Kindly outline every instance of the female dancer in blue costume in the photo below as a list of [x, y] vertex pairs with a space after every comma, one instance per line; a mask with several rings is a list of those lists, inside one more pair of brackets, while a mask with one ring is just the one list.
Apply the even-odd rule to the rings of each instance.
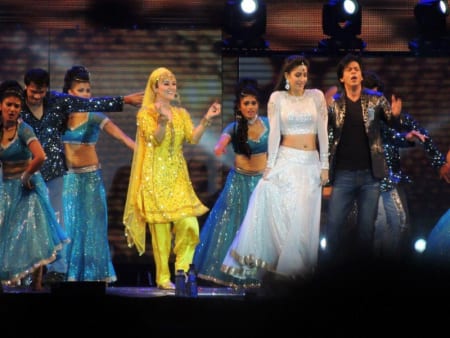
[[[108, 238], [108, 218], [106, 194], [99, 159], [95, 149], [101, 130], [120, 141], [133, 151], [136, 143], [119, 128], [103, 113], [95, 112], [78, 112], [70, 114], [67, 124], [67, 129], [62, 136], [65, 152], [66, 163], [68, 169], [63, 182], [63, 213], [65, 226], [71, 242], [67, 247], [67, 281], [104, 281], [109, 283], [117, 280], [110, 253]], [[65, 73], [63, 92], [79, 97], [90, 98], [91, 94], [90, 73], [82, 66], [74, 66]]]
[[196, 249], [194, 260], [199, 278], [232, 287], [258, 287], [260, 283], [257, 279], [238, 279], [221, 271], [221, 265], [228, 249], [245, 215], [251, 193], [262, 176], [267, 160], [267, 145], [269, 130], [269, 123], [267, 117], [258, 117], [259, 104], [260, 100], [256, 80], [244, 79], [239, 84], [236, 89], [235, 108], [236, 121], [226, 126], [214, 150], [217, 156], [223, 155], [226, 151], [227, 146], [231, 143], [235, 155], [234, 166], [229, 173], [223, 189], [201, 230], [200, 237], [200, 242]]
[[[43, 147], [46, 154], [46, 159], [40, 170], [49, 190], [49, 194], [52, 205], [56, 212], [58, 221], [64, 228], [62, 199], [63, 177], [66, 171], [64, 148], [61, 139], [62, 133], [66, 128], [66, 124], [69, 114], [73, 112], [88, 111], [114, 112], [123, 111], [125, 103], [135, 106], [142, 104], [143, 93], [136, 93], [124, 96], [100, 97], [86, 99], [50, 90], [50, 77], [48, 72], [40, 68], [34, 68], [27, 71], [24, 77], [25, 89], [25, 102], [22, 107], [21, 118], [32, 127]], [[44, 277], [45, 285], [66, 280], [67, 264], [64, 250], [59, 253], [56, 261], [48, 265]]]
[[0, 124], [0, 158], [3, 175], [0, 184], [0, 278], [3, 285], [16, 285], [20, 283], [20, 279], [33, 272], [33, 288], [37, 290], [42, 289], [42, 266], [55, 260], [57, 253], [68, 238], [57, 221], [54, 210], [50, 202], [47, 188], [39, 169], [45, 161], [45, 153], [32, 128], [19, 118], [23, 102], [23, 88], [15, 81], [4, 81], [0, 86], [1, 117]]
[[319, 89], [305, 89], [308, 78], [309, 62], [302, 56], [293, 55], [286, 59], [278, 83], [270, 97], [268, 105], [268, 114], [270, 125], [267, 166], [262, 179], [258, 183], [251, 196], [246, 214], [241, 226], [228, 251], [222, 266], [222, 271], [241, 278], [263, 278], [267, 270], [283, 277], [306, 277], [315, 270], [318, 256], [322, 186], [328, 179], [328, 162], [327, 109], [324, 95]]

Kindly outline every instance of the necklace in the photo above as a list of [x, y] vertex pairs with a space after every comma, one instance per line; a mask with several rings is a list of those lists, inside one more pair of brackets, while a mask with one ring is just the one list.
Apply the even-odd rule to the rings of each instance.
[[9, 132], [13, 130], [14, 130], [14, 131], [13, 135], [9, 138], [7, 138], [8, 141], [12, 141], [15, 137], [17, 132], [17, 123], [15, 123], [15, 124], [11, 126], [12, 125], [8, 125], [4, 127], [3, 128], [4, 132]]
[[257, 120], [258, 119], [258, 115], [256, 114], [254, 118], [247, 120], [248, 121], [248, 125], [253, 125]]

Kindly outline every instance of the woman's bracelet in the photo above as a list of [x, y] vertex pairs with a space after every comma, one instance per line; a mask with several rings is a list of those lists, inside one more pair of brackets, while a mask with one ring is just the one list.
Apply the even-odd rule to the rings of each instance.
[[28, 172], [24, 171], [20, 177], [21, 182], [23, 185], [24, 186], [28, 188], [30, 187], [30, 179], [32, 175]]
[[201, 123], [202, 126], [206, 128], [210, 126], [212, 123], [213, 122], [209, 119], [205, 117], [203, 117], [200, 123]]

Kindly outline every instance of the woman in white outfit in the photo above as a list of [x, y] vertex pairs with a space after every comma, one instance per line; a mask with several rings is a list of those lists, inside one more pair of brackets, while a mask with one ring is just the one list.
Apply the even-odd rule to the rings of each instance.
[[328, 160], [327, 109], [323, 92], [317, 89], [305, 89], [308, 77], [309, 61], [302, 56], [294, 55], [286, 59], [278, 83], [270, 97], [268, 105], [268, 114], [270, 126], [267, 167], [262, 178], [251, 195], [246, 215], [231, 245], [223, 262], [222, 271], [239, 278], [253, 277], [262, 279], [263, 274], [268, 271], [287, 277], [305, 277], [314, 271], [318, 257], [322, 186], [328, 182]]

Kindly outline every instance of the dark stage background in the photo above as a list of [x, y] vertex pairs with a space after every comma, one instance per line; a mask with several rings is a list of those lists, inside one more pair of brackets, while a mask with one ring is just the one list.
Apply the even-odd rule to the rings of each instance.
[[[58, 1], [49, 0], [2, 0], [0, 6], [0, 25], [18, 25], [36, 28], [53, 29], [60, 28], [69, 29], [100, 28], [157, 29], [173, 27], [194, 28], [214, 28], [221, 29], [224, 16], [223, 12], [225, 1], [194, 0], [190, 1], [170, 0], [65, 0]], [[318, 41], [325, 37], [322, 32], [322, 5], [328, 1], [306, 0], [266, 0], [267, 14], [267, 39], [272, 50], [280, 51], [316, 48]], [[417, 30], [413, 12], [417, 0], [362, 0], [362, 31], [361, 36], [367, 43], [367, 51], [408, 51], [408, 41], [415, 37]], [[447, 28], [450, 28], [450, 21], [447, 19]]]
[[[222, 99], [224, 113], [205, 134], [199, 146], [186, 146], [185, 150], [193, 182], [200, 199], [211, 208], [219, 193], [232, 160], [230, 156], [220, 159], [214, 158], [213, 149], [223, 127], [232, 120], [233, 88], [239, 77], [250, 76], [257, 78], [264, 91], [264, 102], [271, 93], [283, 57], [293, 53], [305, 53], [311, 60], [309, 86], [324, 90], [337, 83], [335, 69], [340, 56], [326, 56], [313, 53], [318, 41], [324, 38], [321, 27], [321, 9], [324, 1], [267, 1], [268, 21], [266, 38], [269, 42], [270, 50], [250, 55], [223, 53], [215, 47], [222, 38], [221, 26], [223, 1], [88, 1], [17, 1], [3, 0], [0, 6], [0, 80], [14, 79], [23, 84], [23, 76], [28, 68], [41, 67], [50, 71], [52, 89], [61, 90], [65, 70], [75, 64], [81, 64], [90, 69], [94, 96], [121, 95], [144, 90], [150, 72], [161, 65], [171, 68], [176, 74], [183, 104], [191, 113], [194, 121], [198, 123], [212, 99]], [[408, 42], [416, 33], [413, 9], [416, 1], [363, 1], [363, 27], [361, 36], [367, 43], [367, 49], [363, 56], [366, 68], [377, 72], [386, 83], [386, 94], [396, 93], [403, 98], [404, 109], [412, 114], [429, 132], [440, 150], [444, 153], [450, 148], [450, 73], [450, 60], [449, 56], [421, 57], [412, 55], [408, 50]], [[149, 244], [147, 253], [139, 258], [134, 248], [128, 248], [123, 234], [122, 215], [128, 181], [131, 152], [116, 141], [102, 134], [97, 147], [102, 165], [108, 196], [110, 242], [119, 276], [119, 283], [139, 282], [149, 276], [141, 271], [152, 271], [153, 262]], [[438, 178], [421, 147], [403, 150], [403, 166], [415, 182], [408, 187], [408, 200], [412, 218], [412, 228], [415, 235], [427, 235], [439, 217], [448, 209], [450, 187]], [[123, 112], [108, 114], [125, 132], [134, 137], [136, 108], [127, 106]], [[265, 104], [261, 111], [265, 115]]]

